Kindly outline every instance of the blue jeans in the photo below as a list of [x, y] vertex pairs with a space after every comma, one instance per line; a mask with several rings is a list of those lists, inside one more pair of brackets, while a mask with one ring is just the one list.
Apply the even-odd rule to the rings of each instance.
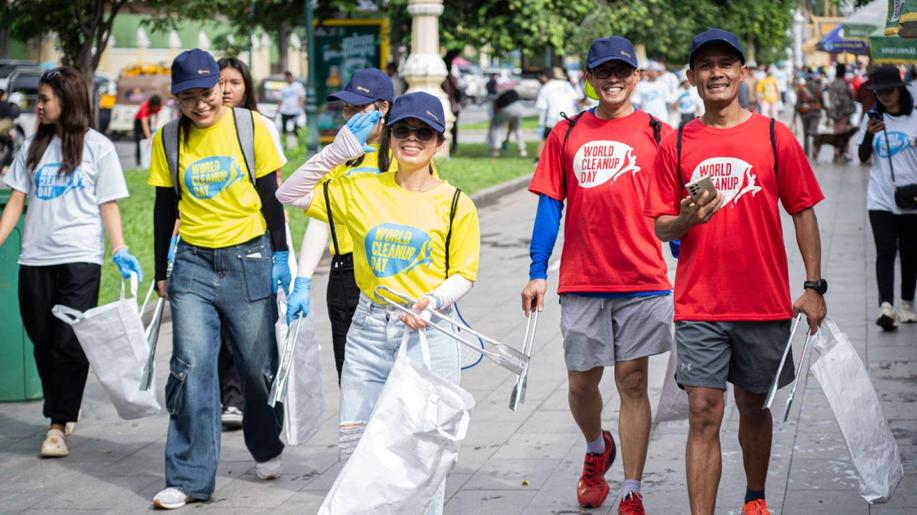
[[177, 248], [174, 266], [168, 285], [173, 324], [173, 352], [166, 389], [166, 403], [170, 418], [165, 454], [166, 486], [178, 488], [191, 497], [203, 500], [209, 499], [214, 489], [221, 439], [220, 400], [217, 368], [221, 325], [225, 324], [230, 336], [245, 401], [243, 429], [246, 446], [258, 463], [277, 457], [284, 448], [279, 438], [282, 422], [282, 410], [269, 407], [267, 401], [278, 360], [274, 329], [275, 306], [271, 286], [272, 253], [269, 238], [262, 236], [246, 243], [219, 249], [202, 248], [180, 242]]
[[[348, 333], [345, 349], [345, 360], [341, 378], [340, 418], [338, 450], [340, 462], [346, 461], [355, 450], [393, 365], [406, 327], [398, 318], [399, 312], [388, 306], [376, 304], [362, 294]], [[432, 371], [437, 375], [458, 385], [460, 377], [458, 342], [430, 327], [426, 330]], [[407, 351], [408, 356], [418, 361], [422, 360], [419, 336], [415, 332], [409, 335]], [[445, 490], [443, 482], [435, 494], [427, 514], [442, 514]], [[442, 313], [452, 317], [452, 309], [446, 309]], [[434, 323], [446, 327], [450, 325], [433, 319]]]

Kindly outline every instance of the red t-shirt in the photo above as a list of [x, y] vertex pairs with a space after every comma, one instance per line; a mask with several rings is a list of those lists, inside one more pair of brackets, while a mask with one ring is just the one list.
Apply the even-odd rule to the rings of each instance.
[[683, 128], [681, 166], [677, 174], [677, 134], [672, 134], [661, 142], [644, 212], [647, 216], [678, 215], [680, 208], [679, 201], [687, 195], [684, 185], [705, 176], [711, 176], [718, 190], [724, 194], [724, 204], [707, 223], [694, 226], [682, 237], [675, 287], [675, 320], [714, 321], [755, 321], [784, 320], [792, 317], [787, 262], [777, 197], [788, 213], [794, 214], [813, 206], [824, 198], [804, 151], [786, 126], [778, 121], [775, 132], [779, 170], [774, 176], [774, 154], [770, 143], [769, 128], [770, 118], [755, 113], [749, 120], [730, 129], [708, 127], [696, 118]]
[[161, 109], [161, 105], [155, 108], [152, 108], [149, 103], [149, 101], [144, 101], [140, 106], [134, 118], [135, 120], [139, 120], [143, 118], [149, 117], [158, 113]]
[[[655, 237], [653, 220], [641, 214], [656, 152], [656, 146], [648, 113], [637, 111], [625, 117], [613, 120], [602, 120], [589, 111], [582, 115], [570, 133], [566, 146], [562, 152], [563, 141], [569, 125], [566, 121], [557, 123], [549, 135], [529, 188], [531, 192], [567, 202], [564, 239], [559, 278], [558, 293], [579, 292], [639, 292], [671, 289], [660, 241]], [[662, 136], [671, 132], [671, 127], [662, 123]]]

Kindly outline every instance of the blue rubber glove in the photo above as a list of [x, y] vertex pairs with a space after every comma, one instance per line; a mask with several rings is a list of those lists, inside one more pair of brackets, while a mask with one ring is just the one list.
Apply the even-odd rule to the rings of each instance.
[[291, 272], [289, 266], [289, 251], [275, 251], [273, 254], [272, 279], [272, 292], [276, 295], [278, 291], [278, 285], [282, 288], [285, 293], [289, 295], [289, 286], [292, 281]]
[[296, 318], [308, 316], [310, 303], [311, 277], [297, 277], [293, 285], [293, 288], [287, 300], [287, 309], [286, 316], [287, 326], [291, 325]]
[[167, 263], [174, 263], [178, 240], [178, 235], [173, 235], [170, 241], [170, 244], [167, 255]]
[[128, 279], [131, 273], [135, 273], [138, 278], [138, 282], [143, 282], [143, 277], [142, 270], [139, 261], [132, 255], [128, 251], [127, 247], [122, 247], [112, 256], [112, 262], [118, 267], [123, 279]]
[[680, 240], [673, 240], [669, 242], [669, 244], [671, 253], [674, 258], [678, 259], [680, 253], [680, 249], [681, 245]]
[[382, 117], [382, 113], [378, 111], [372, 111], [365, 113], [361, 113], [350, 118], [346, 125], [350, 131], [362, 147], [364, 151], [368, 153], [377, 151], [376, 149], [366, 143], [367, 140], [375, 128], [378, 122]]

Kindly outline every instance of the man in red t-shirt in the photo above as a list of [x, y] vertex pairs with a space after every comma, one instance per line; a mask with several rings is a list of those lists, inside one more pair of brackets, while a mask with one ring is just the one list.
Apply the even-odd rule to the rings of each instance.
[[[717, 28], [696, 35], [692, 42], [687, 75], [704, 102], [706, 113], [663, 140], [660, 146], [644, 212], [655, 220], [656, 234], [663, 240], [682, 239], [675, 289], [675, 337], [678, 359], [676, 381], [688, 391], [690, 410], [687, 449], [687, 480], [692, 513], [713, 513], [721, 469], [719, 431], [724, 411], [724, 395], [727, 381], [733, 384], [740, 418], [739, 437], [747, 479], [744, 513], [767, 514], [764, 492], [772, 437], [771, 411], [762, 409], [767, 391], [776, 373], [788, 339], [793, 312], [806, 314], [810, 331], [815, 332], [826, 314], [824, 295], [828, 285], [820, 275], [820, 238], [813, 206], [824, 198], [804, 152], [786, 125], [741, 108], [737, 100], [739, 84], [748, 73], [741, 45], [735, 35]], [[791, 305], [787, 261], [777, 200], [793, 218], [797, 240], [806, 271], [804, 293]], [[710, 176], [718, 192], [713, 196], [706, 190], [696, 199], [687, 194], [686, 184]], [[779, 381], [782, 387], [793, 379], [793, 365], [789, 361]]]
[[644, 513], [639, 485], [647, 454], [651, 417], [647, 389], [648, 357], [671, 350], [673, 305], [660, 243], [655, 236], [652, 221], [641, 214], [659, 138], [671, 132], [671, 127], [632, 106], [630, 96], [640, 78], [633, 46], [626, 38], [597, 38], [590, 47], [585, 77], [599, 95], [599, 106], [556, 124], [549, 136], [528, 190], [540, 196], [531, 245], [530, 280], [521, 294], [525, 313], [543, 309], [548, 263], [557, 235], [564, 201], [568, 201], [558, 288], [562, 312], [561, 331], [563, 335], [571, 411], [587, 442], [583, 471], [577, 487], [577, 500], [584, 507], [599, 507], [607, 497], [609, 488], [604, 476], [616, 456], [615, 444], [610, 432], [601, 428], [602, 397], [598, 387], [606, 366], [615, 366], [615, 379], [621, 401], [619, 429], [624, 465], [624, 482], [619, 513]]
[[161, 96], [154, 94], [147, 100], [143, 102], [135, 115], [134, 121], [135, 156], [138, 167], [141, 163], [141, 154], [140, 141], [144, 139], [152, 140], [152, 127], [155, 125], [150, 122], [161, 111], [162, 105]]

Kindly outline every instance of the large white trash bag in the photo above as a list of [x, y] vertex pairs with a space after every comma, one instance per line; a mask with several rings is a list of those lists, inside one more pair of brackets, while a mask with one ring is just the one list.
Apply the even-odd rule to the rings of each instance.
[[677, 369], [677, 354], [674, 345], [670, 353], [661, 394], [657, 406], [655, 414], [655, 422], [658, 423], [669, 421], [686, 420], [689, 415], [689, 408], [687, 392], [679, 387], [675, 379], [675, 373]]
[[352, 455], [342, 469], [319, 510], [320, 515], [345, 515], [421, 514], [425, 512], [439, 486], [456, 463], [459, 445], [466, 435], [474, 400], [470, 394], [459, 386], [437, 376], [430, 370], [429, 351], [424, 331], [419, 332], [425, 362], [419, 363], [406, 355], [408, 332], [407, 328], [395, 361], [361, 439]]
[[[283, 429], [281, 433], [281, 439], [286, 445], [295, 446], [306, 442], [318, 432], [324, 415], [325, 401], [322, 386], [320, 358], [320, 345], [316, 336], [312, 317], [307, 317], [299, 321], [294, 321], [292, 328], [295, 333], [297, 323], [301, 324], [287, 381], [286, 398], [282, 400], [284, 410]], [[283, 346], [290, 328], [286, 323], [287, 298], [280, 289], [277, 295], [279, 317], [275, 325], [275, 332], [278, 349], [278, 360], [283, 356]]]
[[898, 447], [882, 411], [880, 403], [867, 371], [846, 334], [845, 335], [831, 318], [825, 320], [812, 343], [822, 356], [811, 367], [812, 372], [824, 391], [844, 438], [858, 474], [860, 495], [869, 503], [884, 502], [889, 499], [904, 475]]
[[127, 420], [156, 415], [162, 410], [156, 398], [155, 380], [150, 390], [141, 390], [141, 380], [149, 349], [136, 300], [137, 288], [137, 277], [131, 275], [131, 298], [126, 299], [123, 280], [119, 300], [84, 312], [62, 305], [55, 305], [51, 312], [58, 318], [71, 325], [86, 356], [99, 381], [113, 403], [120, 417]]

